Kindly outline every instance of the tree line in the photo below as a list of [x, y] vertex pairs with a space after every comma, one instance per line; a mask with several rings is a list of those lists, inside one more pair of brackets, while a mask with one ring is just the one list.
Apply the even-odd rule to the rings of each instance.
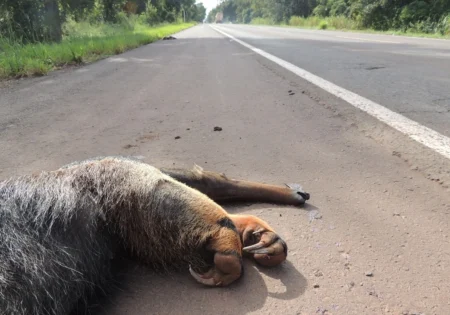
[[88, 21], [92, 23], [116, 23], [124, 16], [136, 15], [141, 16], [145, 22], [152, 25], [166, 22], [170, 23], [181, 20], [202, 22], [205, 17], [206, 10], [202, 3], [195, 4], [195, 0], [0, 0], [0, 36], [7, 37], [12, 37], [25, 43], [29, 42], [58, 41], [62, 40], [62, 26], [65, 21], [70, 18], [76, 21]]
[[249, 23], [256, 18], [270, 19], [274, 23], [288, 23], [292, 16], [305, 17], [316, 16], [321, 17], [344, 16], [355, 21], [359, 27], [380, 30], [397, 29], [406, 30], [412, 27], [419, 28], [421, 32], [432, 33], [439, 32], [444, 33], [449, 31], [450, 19], [450, 0], [224, 0], [208, 14], [208, 22], [214, 22], [215, 13], [221, 11], [224, 15], [224, 21], [243, 23]]

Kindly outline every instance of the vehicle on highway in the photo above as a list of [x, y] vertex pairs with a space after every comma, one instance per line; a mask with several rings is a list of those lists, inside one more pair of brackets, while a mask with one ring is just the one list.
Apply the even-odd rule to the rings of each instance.
[[215, 21], [216, 24], [224, 22], [223, 21], [223, 12], [218, 12], [217, 14], [216, 12]]

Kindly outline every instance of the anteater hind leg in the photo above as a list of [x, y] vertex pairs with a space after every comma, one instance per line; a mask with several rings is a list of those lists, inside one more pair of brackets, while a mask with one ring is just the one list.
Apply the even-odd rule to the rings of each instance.
[[240, 201], [271, 202], [283, 204], [300, 205], [304, 204], [310, 197], [309, 193], [305, 192], [299, 184], [288, 184], [286, 187], [282, 186], [266, 184], [248, 181], [229, 179], [223, 174], [213, 172], [205, 171], [199, 166], [195, 166], [192, 170], [182, 169], [159, 169], [164, 173], [181, 182], [205, 194], [216, 202], [227, 201]]
[[[215, 201], [233, 201], [246, 200], [260, 202], [272, 202], [285, 204], [302, 205], [311, 196], [298, 185], [292, 184], [286, 187], [247, 181], [229, 179], [225, 175], [212, 172], [204, 171], [201, 167], [195, 166], [192, 170], [180, 169], [161, 169], [162, 172], [183, 183], [205, 194]], [[245, 247], [243, 249], [244, 253], [251, 256], [259, 263], [266, 266], [274, 266], [279, 264], [285, 260], [287, 256], [287, 246], [284, 240], [264, 221], [254, 216], [248, 215], [229, 215], [236, 227]]]

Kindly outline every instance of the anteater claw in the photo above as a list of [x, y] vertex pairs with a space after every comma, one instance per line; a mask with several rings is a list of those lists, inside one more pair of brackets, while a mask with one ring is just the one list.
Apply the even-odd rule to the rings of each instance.
[[266, 231], [257, 233], [259, 237], [259, 241], [255, 244], [244, 247], [243, 251], [248, 254], [253, 255], [254, 259], [259, 263], [263, 265], [270, 266], [274, 266], [279, 264], [285, 260], [287, 256], [287, 246], [285, 242], [274, 232], [270, 231]]
[[242, 257], [239, 255], [231, 253], [216, 253], [214, 256], [214, 264], [206, 273], [200, 274], [193, 269], [192, 266], [189, 266], [190, 273], [196, 281], [202, 284], [209, 286], [227, 286], [241, 277], [243, 269], [242, 261]]
[[264, 243], [260, 242], [259, 243], [249, 246], [243, 248], [243, 251], [251, 253], [253, 253], [254, 250], [258, 250], [265, 247], [266, 245]]
[[203, 275], [198, 273], [193, 270], [191, 266], [189, 266], [189, 270], [191, 275], [193, 276], [195, 280], [202, 284], [209, 286], [215, 286], [217, 285], [212, 277], [206, 277], [203, 273]]

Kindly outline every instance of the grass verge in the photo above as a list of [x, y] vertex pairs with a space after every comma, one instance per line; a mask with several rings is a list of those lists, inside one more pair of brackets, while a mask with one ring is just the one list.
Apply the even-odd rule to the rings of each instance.
[[289, 27], [309, 29], [335, 30], [362, 33], [380, 34], [427, 38], [446, 39], [450, 39], [450, 18], [448, 23], [447, 30], [444, 34], [438, 32], [428, 33], [421, 32], [416, 29], [408, 29], [404, 31], [400, 30], [395, 30], [379, 31], [362, 27], [355, 21], [345, 17], [340, 16], [321, 18], [322, 17], [311, 16], [306, 18], [294, 16], [292, 16], [288, 23], [274, 23], [273, 20], [262, 18], [253, 19], [250, 24], [259, 25], [270, 25], [282, 27]]
[[90, 62], [123, 52], [155, 41], [172, 34], [193, 26], [196, 23], [181, 23], [179, 24], [171, 24], [153, 27], [142, 25], [135, 25], [132, 29], [116, 28], [109, 27], [107, 32], [99, 31], [94, 28], [89, 29], [95, 31], [90, 34], [82, 33], [66, 36], [61, 43], [53, 44], [35, 44], [23, 45], [0, 37], [0, 79], [45, 75], [50, 71], [69, 65], [75, 65]]

